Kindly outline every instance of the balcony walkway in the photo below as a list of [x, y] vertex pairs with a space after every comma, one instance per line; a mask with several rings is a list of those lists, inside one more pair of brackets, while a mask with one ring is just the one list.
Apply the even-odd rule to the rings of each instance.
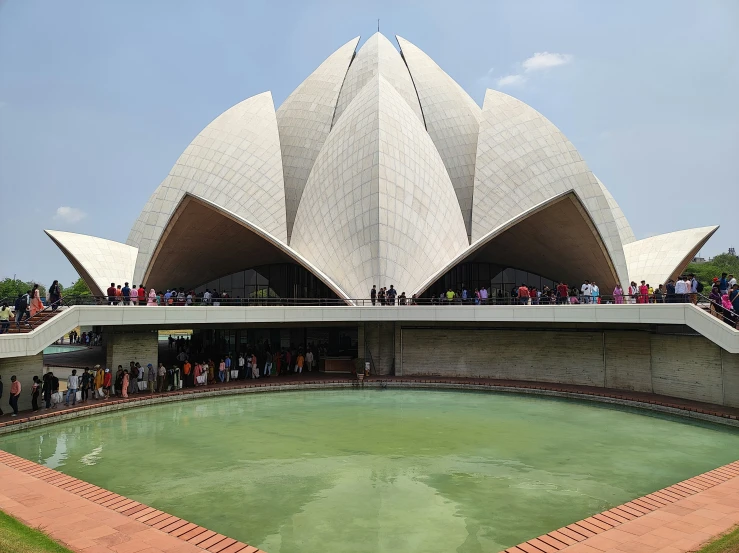
[[173, 306], [152, 308], [144, 306], [110, 306], [78, 305], [61, 309], [58, 314], [26, 334], [0, 334], [0, 358], [29, 356], [37, 354], [71, 330], [79, 326], [122, 326], [146, 329], [164, 329], [265, 324], [288, 324], [305, 326], [314, 323], [354, 324], [364, 322], [445, 323], [468, 322], [491, 323], [585, 324], [650, 325], [685, 325], [708, 339], [730, 353], [739, 353], [739, 332], [702, 309], [688, 303], [670, 304], [541, 305], [535, 306], [496, 305], [473, 306], [469, 305], [365, 306]]

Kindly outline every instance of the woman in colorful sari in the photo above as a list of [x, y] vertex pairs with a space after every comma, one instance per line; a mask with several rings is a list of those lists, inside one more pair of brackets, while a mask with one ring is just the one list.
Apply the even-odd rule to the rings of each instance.
[[215, 382], [215, 374], [214, 376], [215, 368], [215, 363], [211, 360], [213, 359], [209, 359], [207, 366], [208, 375], [207, 382], [209, 384], [214, 384]]
[[623, 304], [623, 290], [622, 288], [618, 283], [613, 291], [614, 299], [614, 303], [617, 304]]
[[147, 306], [157, 306], [157, 296], [155, 290], [151, 288], [149, 293], [147, 302]]
[[649, 294], [648, 293], [648, 287], [645, 282], [646, 281], [641, 281], [641, 285], [639, 287], [639, 292], [638, 303], [644, 304], [647, 303]]
[[636, 302], [636, 298], [638, 294], [638, 289], [636, 283], [632, 280], [628, 289], [628, 303], [633, 304], [637, 303]]
[[218, 377], [221, 383], [225, 382], [226, 372], [226, 365], [223, 358], [222, 358], [219, 365], [219, 372]]
[[128, 370], [125, 370], [123, 374], [121, 388], [122, 397], [124, 398], [128, 398], [128, 390], [130, 383], [130, 379]]
[[95, 365], [96, 372], [94, 380], [94, 397], [101, 400], [104, 396], [103, 392], [104, 372], [100, 365]]
[[31, 294], [30, 313], [32, 318], [36, 314], [44, 309], [44, 306], [40, 298], [39, 285], [34, 283], [33, 289]]

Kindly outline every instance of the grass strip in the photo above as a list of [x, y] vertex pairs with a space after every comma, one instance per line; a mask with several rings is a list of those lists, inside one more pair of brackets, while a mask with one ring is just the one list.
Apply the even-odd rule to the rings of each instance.
[[42, 531], [28, 527], [18, 520], [0, 510], [0, 552], [5, 553], [73, 553], [55, 541]]

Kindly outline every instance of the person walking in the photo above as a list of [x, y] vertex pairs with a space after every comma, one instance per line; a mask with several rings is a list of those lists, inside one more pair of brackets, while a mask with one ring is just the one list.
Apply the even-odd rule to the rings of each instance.
[[6, 302], [3, 302], [0, 308], [0, 334], [3, 334], [9, 331], [10, 323], [11, 311]]
[[371, 303], [374, 307], [376, 305], [377, 295], [377, 290], [376, 285], [373, 285], [372, 290], [371, 288], [370, 295]]
[[60, 306], [61, 298], [62, 300], [61, 288], [58, 282], [58, 280], [54, 280], [52, 284], [49, 289], [49, 301], [51, 306], [51, 310], [54, 311]]
[[34, 375], [33, 377], [33, 381], [31, 393], [32, 409], [35, 412], [39, 410], [38, 402], [39, 394], [40, 396], [41, 381], [38, 376]]
[[74, 369], [71, 374], [68, 378], [68, 387], [65, 400], [65, 406], [69, 406], [70, 393], [72, 396], [72, 405], [76, 405], [76, 398], [77, 392], [79, 385], [79, 378], [76, 369]]
[[295, 372], [301, 374], [302, 374], [303, 369], [305, 361], [305, 356], [304, 358], [303, 354], [301, 350], [298, 354], [296, 361]]
[[29, 320], [30, 318], [29, 306], [30, 298], [30, 291], [28, 291], [24, 294], [19, 294], [15, 302], [15, 318], [16, 326], [18, 329], [25, 318], [26, 325], [32, 328]]
[[86, 402], [89, 397], [89, 389], [91, 385], [91, 375], [88, 368], [85, 368], [81, 377], [81, 402]]
[[18, 415], [18, 400], [20, 396], [21, 392], [21, 385], [14, 374], [11, 378], [11, 385], [9, 397], [9, 403], [13, 411], [12, 416], [15, 417]]
[[104, 379], [105, 373], [100, 365], [95, 365], [94, 388], [93, 397], [97, 399], [104, 399]]
[[305, 363], [307, 367], [308, 372], [312, 372], [314, 363], [314, 356], [312, 350], [309, 349], [306, 354], [305, 357]]
[[104, 373], [103, 385], [104, 395], [104, 399], [108, 399], [111, 394], [112, 378], [112, 374], [109, 368], [105, 368]]
[[30, 313], [31, 317], [35, 316], [38, 312], [43, 311], [44, 307], [43, 303], [40, 296], [39, 285], [35, 283], [31, 292]]
[[159, 367], [157, 371], [158, 381], [157, 392], [162, 393], [166, 391], [166, 375], [167, 373], [166, 368], [163, 363], [160, 363]]
[[260, 374], [259, 373], [259, 368], [256, 353], [252, 353], [251, 359], [252, 373], [252, 378], [259, 378]]
[[147, 381], [148, 389], [149, 393], [153, 394], [156, 390], [157, 371], [152, 364], [147, 364]]
[[130, 377], [128, 369], [123, 371], [122, 385], [121, 389], [123, 398], [128, 398], [129, 396], [128, 391], [130, 383]]
[[42, 380], [42, 391], [45, 409], [49, 409], [51, 407], [52, 391], [52, 379], [53, 373], [48, 372], [43, 375]]

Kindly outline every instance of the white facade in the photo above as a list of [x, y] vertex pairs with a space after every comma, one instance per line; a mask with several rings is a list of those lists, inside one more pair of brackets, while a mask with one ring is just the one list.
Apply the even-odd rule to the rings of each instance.
[[287, 237], [289, 242], [296, 213], [309, 175], [318, 154], [330, 132], [339, 95], [350, 63], [355, 53], [360, 37], [356, 37], [341, 47], [322, 63], [283, 103], [277, 111], [277, 119], [282, 156], [286, 209]]
[[87, 235], [61, 231], [45, 230], [46, 234], [55, 242], [88, 285], [95, 295], [104, 295], [111, 282], [122, 285], [127, 281], [132, 285], [140, 283], [133, 281], [134, 269], [138, 252], [137, 248], [117, 242]]
[[333, 120], [334, 127], [344, 112], [363, 88], [375, 75], [380, 74], [396, 89], [419, 119], [423, 120], [417, 94], [410, 76], [398, 52], [386, 37], [378, 32], [371, 36], [358, 52], [347, 73], [336, 107]]
[[504, 93], [488, 90], [485, 97], [478, 141], [473, 204], [472, 235], [473, 243], [495, 227], [535, 205], [569, 190], [575, 191], [587, 210], [610, 254], [620, 280], [624, 282], [628, 275], [619, 232], [612, 211], [599, 183], [570, 141], [548, 120], [528, 105]]
[[709, 226], [672, 232], [655, 236], [632, 242], [624, 246], [630, 280], [640, 284], [642, 280], [656, 288], [660, 284], [664, 284], [669, 278], [676, 279], [701, 248], [716, 231], [719, 226]]
[[417, 90], [427, 130], [443, 160], [453, 184], [464, 220], [468, 236], [471, 236], [472, 205], [475, 169], [475, 162], [481, 109], [464, 90], [429, 57], [413, 44], [400, 37], [396, 37]]
[[184, 195], [189, 192], [230, 210], [282, 241], [287, 241], [286, 226], [284, 184], [279, 135], [271, 92], [266, 92], [243, 101], [220, 115], [203, 130], [186, 149], [168, 175], [147, 203], [129, 236], [128, 244], [139, 248], [135, 274], [136, 280], [143, 280], [154, 252], [165, 228]]
[[467, 246], [466, 234], [452, 186], [441, 159], [422, 124], [402, 97], [384, 77], [377, 75], [363, 89], [339, 120], [317, 159], [296, 218], [292, 246], [316, 266], [320, 267], [354, 298], [367, 297], [372, 285], [392, 284], [409, 295], [416, 291], [428, 274], [443, 266]]
[[[358, 37], [341, 46], [294, 91], [276, 112], [269, 91], [245, 100], [218, 116], [193, 140], [143, 208], [125, 245], [67, 233], [48, 232], [94, 291], [125, 280], [141, 283], [150, 273], [175, 286], [196, 286], [208, 281], [198, 268], [217, 247], [221, 264], [211, 264], [210, 272], [248, 269], [277, 257], [304, 266], [342, 298], [365, 297], [372, 285], [393, 287], [409, 296], [423, 291], [431, 279], [461, 260], [478, 261], [530, 271], [552, 279], [562, 278], [564, 260], [578, 271], [568, 279], [592, 278], [589, 273], [628, 285], [630, 278], [658, 283], [683, 270], [693, 253], [712, 235], [714, 226], [637, 241], [620, 207], [565, 136], [539, 112], [511, 96], [488, 89], [482, 111], [462, 88], [417, 46], [397, 36], [401, 52], [377, 32], [357, 51]], [[196, 198], [224, 217], [222, 224], [202, 225], [203, 233], [178, 223], [178, 206], [187, 206], [187, 197]], [[177, 271], [184, 261], [174, 257], [170, 243], [184, 241], [196, 266]], [[242, 255], [233, 260], [234, 244], [205, 234], [228, 228]], [[588, 238], [571, 244], [575, 227]], [[576, 199], [555, 205], [557, 199], [571, 192]], [[514, 236], [530, 243], [518, 249]], [[538, 259], [527, 259], [520, 251], [530, 251]], [[544, 214], [537, 206], [550, 206]], [[536, 273], [536, 268], [556, 274]]]

